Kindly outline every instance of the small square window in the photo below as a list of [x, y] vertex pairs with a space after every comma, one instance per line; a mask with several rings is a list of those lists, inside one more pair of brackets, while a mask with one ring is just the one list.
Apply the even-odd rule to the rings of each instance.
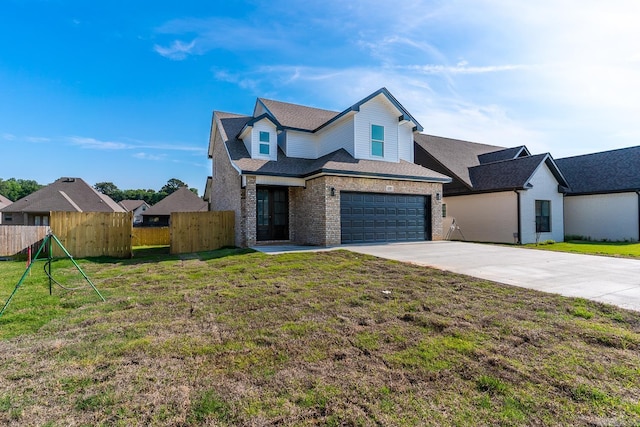
[[270, 148], [269, 144], [265, 144], [261, 143], [259, 146], [259, 153], [262, 154], [269, 155], [270, 153]]
[[270, 142], [270, 136], [269, 132], [261, 131], [260, 130], [259, 137], [259, 141], [262, 142], [266, 142], [266, 143]]

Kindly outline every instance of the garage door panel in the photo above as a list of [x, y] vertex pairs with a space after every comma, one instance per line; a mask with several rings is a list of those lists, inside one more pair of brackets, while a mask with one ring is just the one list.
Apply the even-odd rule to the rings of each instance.
[[424, 208], [430, 200], [428, 196], [418, 195], [404, 195], [365, 193], [348, 193], [341, 192], [341, 237], [343, 243], [374, 242], [390, 242], [427, 240], [430, 236], [430, 219], [426, 221], [425, 215], [429, 210]]

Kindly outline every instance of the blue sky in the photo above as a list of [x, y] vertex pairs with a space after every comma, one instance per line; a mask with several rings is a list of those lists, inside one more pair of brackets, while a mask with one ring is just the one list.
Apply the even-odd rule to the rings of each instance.
[[61, 0], [2, 0], [0, 31], [0, 178], [34, 179], [45, 185], [62, 176], [79, 176], [91, 184], [109, 180], [122, 189], [159, 188], [175, 176], [202, 191], [211, 167], [206, 155], [212, 110], [251, 114], [256, 96], [341, 111], [383, 86], [388, 88], [424, 127], [426, 133], [504, 146], [527, 145], [532, 152], [550, 152], [556, 158], [640, 144], [640, 3], [636, 0], [524, 0], [368, 1], [270, 1]]

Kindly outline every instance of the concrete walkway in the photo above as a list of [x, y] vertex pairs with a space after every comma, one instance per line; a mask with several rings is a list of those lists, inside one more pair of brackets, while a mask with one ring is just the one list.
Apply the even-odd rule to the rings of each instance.
[[574, 297], [579, 297], [616, 305], [624, 308], [640, 311], [640, 260], [626, 259], [565, 253], [515, 247], [478, 244], [462, 242], [439, 241], [428, 242], [364, 245], [345, 245], [335, 248], [300, 247], [296, 246], [281, 247], [275, 246], [253, 248], [267, 253], [343, 249], [390, 259], [418, 264], [512, 285]]

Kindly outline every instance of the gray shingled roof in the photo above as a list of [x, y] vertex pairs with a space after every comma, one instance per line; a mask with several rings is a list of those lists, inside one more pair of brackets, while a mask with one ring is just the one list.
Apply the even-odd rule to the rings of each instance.
[[9, 205], [13, 203], [13, 202], [4, 196], [2, 195], [0, 195], [0, 210]]
[[206, 211], [208, 210], [208, 206], [207, 202], [203, 200], [186, 187], [182, 187], [169, 195], [159, 202], [148, 209], [141, 215], [146, 216], [158, 216], [169, 215], [173, 212], [195, 212]]
[[478, 157], [483, 154], [505, 150], [505, 147], [482, 144], [430, 135], [422, 134], [415, 135], [415, 142], [456, 177], [468, 186], [472, 186], [471, 180], [469, 174], [469, 168], [480, 165]]
[[640, 146], [626, 148], [565, 158], [557, 159], [556, 163], [563, 174], [569, 182], [570, 190], [567, 194], [588, 194], [633, 191], [640, 191]]
[[480, 164], [485, 164], [500, 161], [513, 159], [520, 156], [524, 153], [525, 155], [529, 154], [525, 146], [518, 146], [488, 153], [479, 155], [478, 158]]
[[141, 206], [147, 203], [143, 200], [123, 200], [118, 203], [121, 207], [122, 207], [128, 212], [134, 211], [135, 210]]
[[[548, 153], [530, 156], [484, 164], [469, 169], [474, 191], [495, 191], [511, 189], [523, 189], [541, 163], [549, 158]], [[552, 171], [554, 167], [550, 165]]]
[[98, 192], [80, 178], [60, 178], [53, 183], [15, 202], [1, 211], [6, 212], [31, 212], [35, 213], [52, 211], [99, 212], [126, 212], [123, 208], [107, 196]]
[[285, 127], [304, 130], [313, 131], [339, 114], [339, 112], [332, 111], [272, 100], [261, 98], [257, 99], [263, 104], [281, 125]]
[[[402, 161], [398, 163], [381, 161], [356, 159], [343, 149], [338, 150], [317, 159], [288, 158], [279, 148], [277, 161], [271, 161], [251, 158], [243, 142], [236, 139], [232, 139], [225, 142], [232, 162], [244, 173], [260, 175], [295, 177], [303, 178], [318, 173], [345, 174], [362, 176], [370, 175], [400, 179], [408, 179], [424, 181], [431, 181], [450, 182], [449, 177], [410, 162]], [[225, 130], [226, 135], [236, 135], [252, 117], [226, 114], [227, 115], [218, 115], [221, 125]]]

